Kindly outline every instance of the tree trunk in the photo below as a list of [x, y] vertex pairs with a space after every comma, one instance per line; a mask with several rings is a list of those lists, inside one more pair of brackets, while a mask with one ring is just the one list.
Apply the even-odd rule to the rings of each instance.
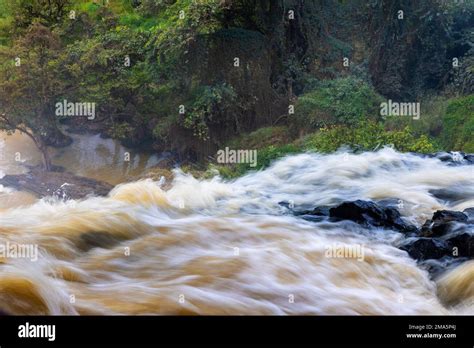
[[38, 147], [42, 154], [43, 162], [43, 167], [45, 171], [51, 171], [52, 165], [51, 159], [49, 155], [48, 148], [46, 145], [40, 145], [42, 146], [38, 146]]
[[52, 167], [52, 164], [51, 159], [48, 152], [48, 146], [42, 138], [41, 136], [37, 136], [29, 130], [26, 128], [22, 126], [17, 126], [16, 129], [17, 130], [26, 135], [31, 139], [42, 154], [43, 162], [43, 169], [46, 171], [51, 171]]

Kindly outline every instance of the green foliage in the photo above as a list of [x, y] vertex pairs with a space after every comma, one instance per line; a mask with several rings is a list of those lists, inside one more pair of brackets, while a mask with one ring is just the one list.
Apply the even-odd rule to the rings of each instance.
[[178, 124], [178, 119], [172, 112], [168, 116], [160, 117], [157, 121], [153, 129], [153, 137], [164, 144], [168, 144], [172, 143], [173, 133], [169, 130], [172, 130], [174, 125]]
[[255, 131], [250, 133], [244, 134], [230, 141], [227, 145], [231, 148], [245, 148], [258, 149], [272, 145], [282, 145], [290, 142], [289, 131], [287, 127], [283, 126], [275, 126], [273, 127], [266, 127], [260, 128]]
[[298, 127], [314, 129], [324, 126], [339, 124], [354, 125], [365, 119], [377, 119], [379, 112], [379, 107], [382, 99], [365, 81], [349, 77], [325, 81], [320, 82], [316, 88], [298, 98], [295, 109], [295, 120]]
[[297, 145], [293, 144], [286, 144], [278, 146], [271, 145], [262, 149], [258, 151], [258, 158], [257, 169], [263, 169], [267, 167], [274, 161], [287, 155], [294, 154], [300, 152], [301, 150]]
[[129, 124], [125, 122], [122, 123], [113, 125], [110, 129], [110, 134], [113, 138], [121, 140], [126, 140], [129, 138], [133, 137], [134, 132], [134, 128]]
[[469, 95], [469, 96], [458, 98], [450, 101], [447, 108], [446, 113], [443, 118], [443, 130], [441, 136], [441, 143], [446, 149], [453, 150], [459, 150], [467, 152], [474, 152], [474, 95]]
[[13, 26], [14, 18], [12, 14], [12, 10], [9, 3], [4, 0], [0, 0], [0, 45], [7, 45], [11, 41], [10, 32]]
[[185, 113], [183, 123], [184, 127], [193, 131], [194, 136], [202, 140], [207, 140], [209, 137], [209, 124], [221, 122], [224, 120], [215, 119], [216, 115], [225, 115], [233, 106], [236, 99], [236, 95], [232, 87], [224, 83], [217, 86], [206, 86], [199, 88], [193, 99], [189, 112]]
[[160, 79], [174, 80], [177, 87], [182, 87], [182, 80], [188, 80], [190, 76], [187, 67], [187, 57], [191, 45], [196, 42], [198, 36], [211, 33], [216, 31], [222, 27], [219, 23], [217, 16], [219, 9], [219, 0], [213, 0], [196, 2], [191, 0], [176, 0], [163, 7], [159, 6], [155, 17], [156, 24], [151, 28], [151, 32], [155, 34], [148, 44], [152, 47], [154, 56], [152, 57], [157, 63], [154, 70], [155, 76]]
[[65, 19], [71, 7], [72, 1], [70, 0], [8, 0], [8, 9], [15, 19], [15, 25], [20, 28], [26, 28], [33, 23], [39, 23], [45, 26], [50, 27], [55, 26]]
[[227, 165], [211, 166], [211, 169], [216, 169], [222, 177], [227, 178], [235, 178], [243, 175], [249, 171], [257, 170], [261, 170], [266, 168], [270, 166], [274, 161], [286, 156], [289, 155], [301, 152], [301, 148], [295, 144], [286, 144], [282, 145], [270, 145], [257, 150], [257, 165], [254, 167], [252, 167], [248, 164], [242, 163], [234, 165]]
[[435, 147], [431, 141], [425, 136], [416, 137], [408, 126], [404, 130], [392, 131], [386, 131], [382, 123], [369, 122], [354, 126], [344, 126], [340, 125], [324, 128], [317, 132], [307, 137], [304, 141], [303, 147], [308, 150], [316, 151], [326, 153], [335, 151], [344, 146], [350, 147], [355, 150], [366, 151], [370, 151], [375, 150], [385, 145], [392, 145], [395, 149], [405, 152], [412, 152], [429, 153], [435, 151]]
[[[66, 86], [66, 82], [61, 79], [61, 71], [59, 62], [60, 50], [59, 38], [48, 28], [38, 23], [29, 27], [25, 35], [11, 47], [4, 47], [0, 51], [0, 114], [5, 114], [9, 121], [8, 128], [25, 125], [37, 133], [47, 137], [51, 131], [56, 131], [56, 117], [54, 113], [54, 107], [55, 99]], [[20, 57], [19, 66], [14, 65], [16, 57]], [[6, 124], [0, 124], [0, 128], [5, 128]]]
[[[435, 143], [427, 137], [438, 137], [446, 149], [472, 149], [472, 117], [461, 111], [472, 104], [451, 102], [449, 112], [445, 112], [448, 102], [444, 97], [422, 104], [422, 116], [420, 121], [398, 118], [379, 125], [362, 123], [378, 120], [381, 98], [367, 81], [382, 78], [384, 84], [402, 88], [406, 83], [398, 78], [407, 72], [405, 60], [416, 55], [391, 53], [423, 45], [424, 53], [422, 66], [427, 68], [425, 81], [440, 81], [439, 67], [447, 68], [445, 51], [460, 53], [460, 67], [452, 73], [452, 94], [469, 94], [472, 88], [472, 30], [468, 23], [473, 7], [459, 4], [446, 5], [447, 14], [442, 22], [427, 5], [409, 7], [423, 9], [423, 27], [420, 32], [415, 21], [400, 32], [414, 45], [398, 39], [398, 24], [386, 20], [393, 14], [377, 0], [371, 6], [378, 11], [373, 18], [382, 22], [372, 31], [396, 39], [392, 48], [390, 38], [376, 41], [382, 53], [370, 55], [381, 64], [376, 64], [359, 52], [352, 39], [332, 26], [330, 20], [342, 7], [328, 3], [323, 6], [310, 1], [297, 7], [297, 15], [302, 21], [289, 26], [281, 16], [295, 1], [215, 0], [90, 0], [0, 0], [0, 46], [3, 58], [0, 62], [0, 106], [16, 124], [23, 123], [41, 133], [50, 130], [48, 124], [55, 124], [58, 118], [46, 119], [57, 100], [96, 102], [99, 122], [113, 137], [153, 140], [154, 149], [175, 150], [181, 155], [194, 154], [226, 143], [233, 148], [259, 149], [259, 168], [265, 167], [273, 160], [300, 147], [291, 144], [295, 135], [324, 128], [307, 139], [311, 148], [330, 152], [345, 144], [367, 150], [391, 142], [404, 151], [428, 151]], [[363, 71], [362, 78], [348, 77], [319, 81], [330, 76], [341, 76], [341, 68], [334, 62], [347, 55]], [[254, 127], [269, 126], [285, 111], [287, 100], [297, 95], [296, 114], [290, 116], [287, 127], [264, 127], [248, 134]], [[438, 50], [436, 37], [445, 29], [452, 32], [449, 46]], [[12, 60], [18, 55], [22, 56], [23, 68], [12, 70]], [[243, 165], [223, 169], [235, 174], [251, 169]], [[239, 70], [230, 65], [235, 54], [243, 59]], [[348, 12], [341, 13], [341, 21], [351, 23]], [[374, 71], [361, 64], [364, 58], [375, 67]], [[365, 10], [347, 2], [346, 12], [358, 7], [363, 14]], [[68, 14], [71, 9], [76, 10], [76, 18], [69, 21]], [[185, 114], [178, 114], [179, 105], [185, 105]], [[125, 56], [130, 58], [131, 66], [124, 65]], [[438, 52], [431, 63], [429, 58], [433, 52]], [[421, 42], [421, 37], [427, 37], [429, 42]], [[415, 81], [414, 87], [425, 86]], [[433, 36], [426, 33], [435, 28]]]
[[431, 96], [424, 99], [420, 104], [420, 118], [415, 120], [411, 117], [387, 116], [384, 121], [386, 129], [393, 130], [399, 130], [409, 126], [415, 135], [426, 135], [435, 138], [439, 136], [442, 129], [442, 118], [445, 113], [449, 100], [449, 99], [443, 96]]

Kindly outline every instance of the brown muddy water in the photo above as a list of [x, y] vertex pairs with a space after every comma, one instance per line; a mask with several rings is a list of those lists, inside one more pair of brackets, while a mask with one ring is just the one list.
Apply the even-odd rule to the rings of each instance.
[[[314, 206], [331, 205], [347, 200], [396, 198], [404, 201], [401, 212], [406, 219], [419, 225], [440, 209], [462, 210], [474, 206], [474, 185], [473, 166], [450, 166], [434, 158], [425, 158], [388, 149], [356, 155], [339, 153], [329, 155], [309, 154], [294, 155], [280, 160], [266, 170], [252, 173], [233, 181], [225, 181], [218, 177], [207, 180], [198, 180], [177, 170], [170, 190], [162, 190], [162, 183], [149, 180], [120, 184], [131, 173], [139, 173], [159, 158], [138, 156], [130, 168], [123, 163], [123, 148], [113, 141], [80, 136], [71, 148], [57, 151], [53, 161], [75, 173], [118, 184], [108, 197], [97, 197], [78, 201], [53, 198], [37, 200], [27, 194], [0, 187], [0, 245], [17, 244], [38, 246], [38, 258], [16, 257], [0, 257], [0, 310], [15, 314], [363, 314], [474, 314], [474, 262], [463, 263], [434, 282], [407, 254], [396, 247], [402, 238], [401, 234], [389, 230], [366, 229], [354, 224], [319, 222], [308, 222], [286, 214], [278, 201], [293, 201], [296, 206]], [[11, 155], [19, 151], [28, 163], [39, 161], [39, 155], [25, 139], [15, 135], [2, 143], [0, 170], [10, 174], [21, 170], [21, 163], [11, 161]], [[362, 257], [328, 257], [327, 249], [336, 246], [350, 248], [355, 246], [364, 251]], [[438, 188], [459, 192], [451, 202], [438, 199], [430, 193]]]

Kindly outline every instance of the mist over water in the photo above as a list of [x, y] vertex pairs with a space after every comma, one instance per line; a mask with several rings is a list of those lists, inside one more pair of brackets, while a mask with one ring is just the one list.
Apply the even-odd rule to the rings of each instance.
[[[466, 165], [451, 166], [437, 159], [402, 153], [386, 148], [379, 151], [360, 154], [338, 153], [329, 155], [311, 154], [294, 155], [280, 160], [264, 171], [250, 173], [234, 181], [226, 181], [217, 177], [209, 180], [198, 180], [177, 170], [171, 188], [165, 192], [158, 182], [148, 180], [119, 185], [106, 197], [86, 199], [82, 201], [43, 199], [31, 205], [0, 211], [0, 242], [39, 244], [41, 255], [37, 262], [23, 259], [0, 258], [0, 310], [16, 314], [474, 314], [474, 262], [468, 262], [449, 271], [435, 282], [403, 251], [396, 248], [403, 236], [397, 232], [373, 228], [367, 229], [350, 222], [308, 222], [293, 216], [278, 202], [293, 201], [296, 209], [338, 204], [343, 201], [359, 199], [373, 200], [392, 199], [404, 201], [400, 211], [406, 219], [419, 226], [439, 209], [461, 210], [474, 206], [474, 167]], [[364, 259], [327, 257], [326, 250], [333, 245], [364, 246]]]

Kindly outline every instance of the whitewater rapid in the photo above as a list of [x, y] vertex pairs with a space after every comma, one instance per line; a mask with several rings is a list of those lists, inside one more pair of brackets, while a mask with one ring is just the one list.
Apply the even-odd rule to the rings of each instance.
[[[198, 180], [177, 170], [170, 189], [164, 190], [159, 182], [148, 180], [119, 185], [106, 197], [94, 197], [79, 201], [48, 198], [29, 206], [0, 211], [0, 243], [38, 244], [41, 255], [36, 263], [26, 259], [0, 258], [0, 310], [14, 314], [348, 314], [474, 314], [474, 262], [467, 262], [447, 273], [436, 282], [403, 251], [396, 247], [404, 236], [393, 231], [378, 229], [367, 229], [350, 222], [309, 222], [293, 216], [279, 202], [290, 202], [298, 209], [332, 205], [355, 199], [373, 200], [394, 199], [403, 203], [398, 207], [404, 218], [419, 226], [438, 209], [462, 210], [474, 206], [474, 166], [464, 165], [453, 166], [438, 159], [399, 153], [387, 147], [379, 151], [355, 154], [341, 152], [329, 155], [303, 154], [283, 158], [264, 171], [254, 172], [230, 182], [217, 177], [207, 180]], [[332, 245], [364, 246], [364, 259], [327, 257], [326, 250]]]

